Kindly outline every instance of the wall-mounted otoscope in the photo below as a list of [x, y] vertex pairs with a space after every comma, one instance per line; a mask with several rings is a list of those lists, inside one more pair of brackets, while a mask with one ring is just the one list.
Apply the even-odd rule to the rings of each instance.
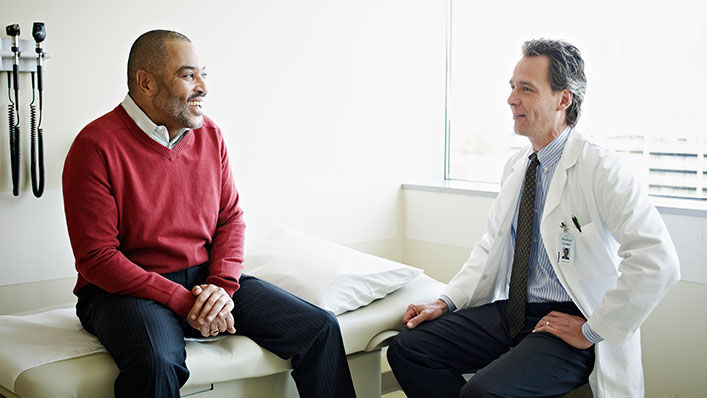
[[[0, 72], [7, 71], [9, 109], [8, 110], [11, 173], [14, 196], [19, 196], [21, 175], [21, 150], [22, 141], [20, 135], [20, 81], [22, 74], [31, 75], [32, 93], [29, 122], [31, 134], [31, 162], [30, 174], [32, 182], [32, 190], [35, 196], [39, 198], [43, 193], [45, 181], [42, 119], [43, 119], [43, 76], [45, 68], [45, 60], [50, 58], [50, 54], [45, 51], [44, 44], [46, 37], [46, 29], [43, 22], [34, 22], [32, 32], [33, 40], [20, 39], [20, 24], [11, 24], [6, 27], [6, 32], [9, 37], [0, 37]], [[35, 90], [38, 87], [39, 116], [35, 104], [37, 98]], [[37, 84], [35, 87], [35, 75]], [[14, 89], [14, 98], [12, 94]]]
[[[14, 105], [10, 98], [9, 113], [9, 122], [10, 126], [9, 130], [10, 156], [11, 166], [12, 172], [13, 196], [19, 196], [20, 174], [20, 130], [19, 126], [20, 122], [19, 111], [19, 64], [20, 56], [19, 41], [20, 29], [19, 24], [13, 24], [6, 27], [6, 34], [11, 37], [13, 41], [11, 49], [13, 56], [12, 79], [14, 90]], [[10, 94], [10, 80], [8, 71], [8, 98]], [[17, 116], [15, 121], [15, 111]]]
[[35, 85], [34, 72], [32, 72], [32, 101], [30, 105], [31, 152], [31, 167], [30, 171], [33, 193], [37, 198], [41, 197], [44, 187], [44, 164], [43, 141], [43, 129], [41, 129], [43, 97], [43, 89], [42, 66], [44, 54], [43, 47], [43, 42], [46, 37], [46, 32], [44, 23], [40, 22], [35, 22], [33, 26], [33, 36], [36, 43], [37, 63], [37, 83], [39, 103], [39, 121], [37, 124], [36, 115], [36, 108], [34, 104], [35, 98]]

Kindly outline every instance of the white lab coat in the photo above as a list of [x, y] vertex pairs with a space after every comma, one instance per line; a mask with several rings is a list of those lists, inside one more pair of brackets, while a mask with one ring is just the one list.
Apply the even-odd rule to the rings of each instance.
[[[589, 383], [596, 397], [643, 397], [643, 379], [639, 327], [669, 288], [679, 280], [679, 264], [678, 257], [663, 221], [654, 207], [648, 203], [645, 191], [627, 168], [621, 165], [618, 155], [589, 142], [579, 132], [572, 130], [549, 186], [540, 229], [546, 251], [560, 282], [587, 319], [592, 329], [606, 340], [595, 345], [596, 361]], [[504, 168], [501, 189], [488, 215], [486, 233], [473, 249], [469, 258], [447, 287], [445, 293], [459, 309], [485, 304], [508, 297], [507, 275], [513, 252], [511, 241], [511, 228], [531, 149], [527, 147], [513, 155]], [[574, 264], [558, 264], [560, 248], [559, 237], [563, 221], [576, 238]], [[571, 216], [576, 216], [581, 225], [581, 234], [573, 225]]]

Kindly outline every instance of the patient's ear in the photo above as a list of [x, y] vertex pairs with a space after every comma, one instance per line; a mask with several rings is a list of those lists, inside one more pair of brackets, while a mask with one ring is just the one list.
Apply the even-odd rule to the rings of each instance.
[[136, 73], [136, 78], [138, 91], [143, 95], [150, 97], [154, 96], [158, 90], [158, 86], [157, 81], [154, 75], [140, 68]]

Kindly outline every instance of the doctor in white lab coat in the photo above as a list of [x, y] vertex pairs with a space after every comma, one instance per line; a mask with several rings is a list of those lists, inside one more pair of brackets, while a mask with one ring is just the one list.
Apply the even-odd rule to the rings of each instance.
[[[512, 92], [509, 99], [515, 122], [516, 133], [527, 136], [531, 145], [515, 154], [507, 163], [503, 173], [501, 189], [488, 215], [486, 233], [473, 249], [469, 259], [448, 285], [442, 298], [432, 303], [410, 306], [402, 319], [410, 329], [393, 342], [388, 355], [395, 374], [409, 397], [424, 389], [422, 383], [433, 383], [443, 390], [444, 381], [430, 379], [422, 369], [427, 366], [433, 368], [445, 366], [445, 359], [434, 358], [442, 344], [428, 336], [416, 340], [415, 328], [447, 315], [450, 306], [460, 312], [508, 299], [514, 248], [512, 230], [529, 157], [569, 129], [562, 153], [549, 183], [539, 228], [542, 244], [558, 281], [581, 313], [580, 318], [555, 312], [541, 318], [530, 333], [545, 332], [558, 337], [573, 347], [594, 350], [595, 357], [589, 380], [593, 394], [598, 397], [643, 397], [643, 381], [639, 327], [666, 292], [679, 278], [678, 258], [663, 221], [653, 206], [648, 203], [646, 192], [616, 154], [591, 143], [575, 129], [567, 125], [566, 112], [573, 99], [572, 89], [544, 91], [551, 83], [547, 80], [550, 56], [524, 54], [511, 79]], [[461, 373], [478, 369], [463, 369], [455, 362], [448, 366]], [[518, 382], [519, 378], [504, 376], [507, 386]], [[439, 327], [431, 335], [445, 335], [445, 329]], [[501, 395], [530, 396], [534, 393], [506, 393]], [[599, 340], [593, 344], [587, 337], [587, 332]], [[422, 348], [429, 341], [434, 348]]]

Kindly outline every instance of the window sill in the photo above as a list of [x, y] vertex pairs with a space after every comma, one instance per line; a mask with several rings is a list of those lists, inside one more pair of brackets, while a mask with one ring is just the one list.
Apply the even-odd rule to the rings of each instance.
[[[402, 189], [463, 195], [492, 197], [496, 197], [499, 191], [499, 184], [493, 183], [485, 183], [455, 180], [445, 180], [439, 183], [417, 184], [402, 184]], [[658, 210], [662, 214], [667, 214], [694, 217], [707, 218], [707, 201], [694, 199], [686, 199], [655, 196], [650, 196], [650, 201]]]

